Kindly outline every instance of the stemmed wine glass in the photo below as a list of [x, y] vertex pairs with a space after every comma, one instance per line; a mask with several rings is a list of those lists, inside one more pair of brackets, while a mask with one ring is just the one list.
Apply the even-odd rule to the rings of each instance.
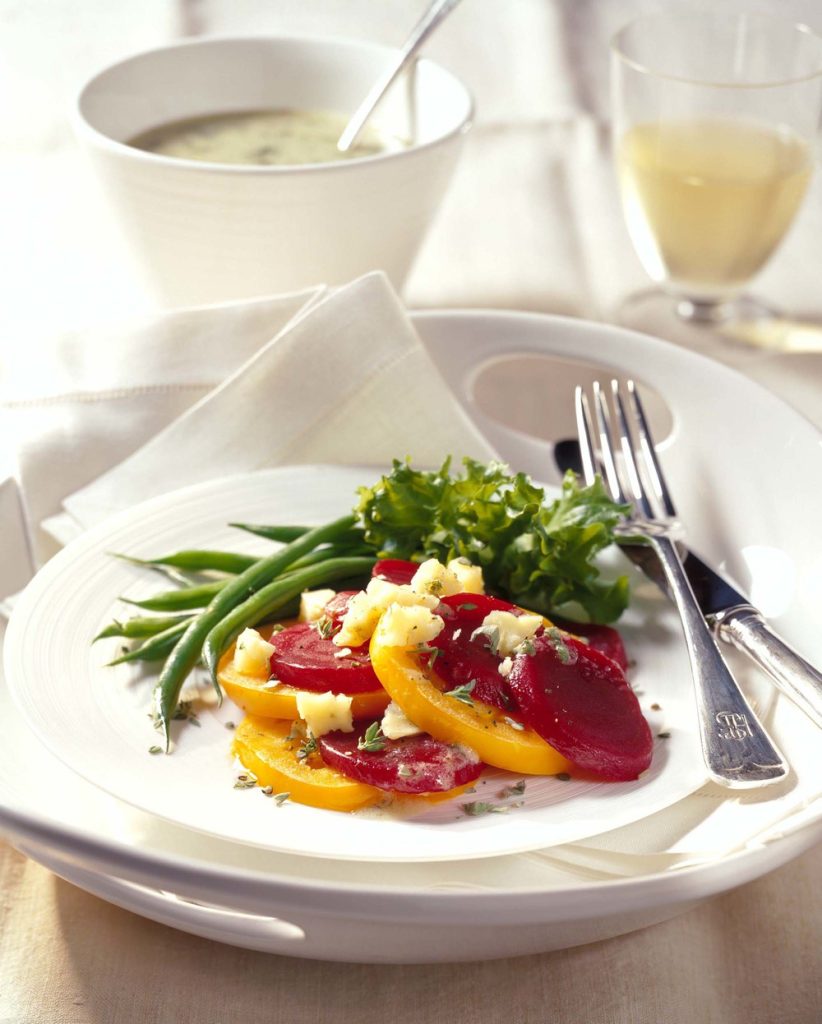
[[622, 205], [631, 239], [644, 268], [657, 287], [628, 298], [618, 316], [624, 324], [664, 335], [706, 327], [760, 344], [776, 335], [771, 326], [777, 315], [741, 291], [774, 253], [797, 214], [811, 177], [815, 136], [822, 107], [822, 39], [807, 28], [769, 15], [697, 12], [653, 14], [641, 17], [616, 34], [611, 49], [614, 148]]

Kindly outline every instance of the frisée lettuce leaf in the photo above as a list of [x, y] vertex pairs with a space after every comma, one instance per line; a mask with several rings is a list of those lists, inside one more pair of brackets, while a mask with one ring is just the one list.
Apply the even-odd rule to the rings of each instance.
[[625, 507], [613, 501], [600, 480], [583, 487], [572, 472], [566, 473], [559, 497], [551, 501], [524, 473], [512, 474], [504, 464], [493, 462], [486, 464], [465, 457], [462, 473], [452, 473], [450, 457], [437, 471], [414, 470], [408, 461], [394, 460], [392, 471], [372, 487], [361, 487], [355, 512], [364, 530], [364, 540], [383, 557], [421, 561], [432, 557], [444, 562], [461, 556], [482, 567], [487, 590], [524, 606], [549, 615], [578, 606], [592, 622], [607, 623], [616, 620], [627, 605], [629, 597], [628, 577], [604, 580], [596, 563], [597, 555], [614, 541], [614, 527], [624, 515]]

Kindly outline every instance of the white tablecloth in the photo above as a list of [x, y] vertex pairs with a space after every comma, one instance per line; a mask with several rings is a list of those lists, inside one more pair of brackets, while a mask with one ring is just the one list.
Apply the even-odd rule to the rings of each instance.
[[[250, 1019], [282, 1022], [420, 1020], [664, 1024], [812, 1024], [822, 1018], [822, 912], [819, 849], [761, 880], [653, 929], [583, 948], [495, 964], [402, 968], [329, 965], [270, 957], [196, 939], [130, 915], [79, 891], [7, 847], [0, 850], [0, 1019], [29, 1024]], [[430, 46], [430, 52], [463, 76], [477, 95], [479, 117], [450, 192], [406, 287], [409, 306], [492, 306], [560, 312], [609, 319], [620, 297], [646, 283], [620, 220], [607, 155], [606, 36], [644, 4], [639, 0], [466, 0]], [[0, 243], [6, 288], [0, 310], [0, 365], [37, 369], [38, 340], [54, 331], [136, 315], [152, 307], [133, 277], [88, 170], [69, 137], [63, 111], [74, 86], [99, 66], [124, 53], [183, 34], [322, 29], [395, 42], [424, 5], [418, 0], [283, 0], [264, 6], [256, 0], [151, 0], [136, 6], [92, 0], [53, 0], [47, 5], [0, 4], [3, 81], [15, 99], [1, 140], [0, 182], [7, 201]], [[784, 248], [756, 284], [761, 295], [800, 316], [822, 317], [819, 285], [822, 191], [818, 180]], [[711, 353], [759, 379], [822, 426], [822, 355], [772, 356], [717, 344]], [[22, 517], [14, 487], [0, 483], [0, 569], [11, 590], [29, 571], [25, 548], [11, 539]], [[822, 9], [816, 1], [772, 2], [822, 29]]]

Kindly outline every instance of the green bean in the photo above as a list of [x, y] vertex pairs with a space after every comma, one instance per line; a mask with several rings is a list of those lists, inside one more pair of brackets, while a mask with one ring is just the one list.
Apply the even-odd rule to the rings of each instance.
[[227, 524], [231, 527], [243, 530], [265, 538], [271, 540], [288, 543], [305, 535], [311, 527], [286, 525], [282, 526], [259, 525], [234, 522]]
[[[246, 531], [273, 541], [289, 542], [302, 536], [310, 529], [309, 527], [289, 525], [275, 525], [236, 523], [230, 523], [229, 526]], [[335, 540], [337, 544], [361, 542], [363, 537], [362, 528], [354, 527]]]
[[[218, 592], [222, 590], [230, 580], [222, 579], [182, 589], [161, 592], [143, 600], [132, 600], [121, 596], [120, 600], [146, 610], [167, 612], [205, 608]], [[295, 571], [323, 561], [338, 557], [370, 554], [372, 550], [364, 545], [349, 547], [330, 545], [312, 552], [294, 561], [289, 567], [289, 571]], [[255, 565], [263, 559], [253, 561]]]
[[[262, 559], [236, 577], [230, 579], [214, 596], [205, 609], [198, 614], [188, 626], [167, 658], [156, 684], [154, 703], [157, 718], [162, 728], [167, 752], [170, 744], [170, 723], [178, 702], [180, 691], [185, 680], [200, 655], [203, 643], [211, 629], [239, 603], [281, 574], [297, 560], [313, 551], [320, 544], [334, 540], [349, 531], [355, 522], [355, 516], [348, 515], [323, 526], [313, 529], [267, 557]], [[222, 697], [220, 687], [216, 685], [218, 696]]]
[[113, 553], [115, 557], [137, 565], [156, 567], [168, 567], [196, 572], [210, 570], [236, 574], [242, 572], [259, 559], [259, 556], [246, 555], [232, 552], [209, 550], [182, 550], [166, 556], [149, 559], [142, 559], [118, 553]]
[[122, 637], [130, 639], [140, 639], [153, 636], [173, 625], [183, 622], [188, 622], [191, 616], [186, 614], [152, 617], [133, 617], [123, 622], [114, 620], [96, 636], [92, 642], [105, 638], [114, 637]]
[[230, 577], [203, 584], [164, 592], [142, 600], [134, 600], [123, 597], [119, 598], [126, 603], [147, 610], [166, 612], [204, 608], [231, 581]]
[[179, 622], [147, 639], [143, 644], [126, 652], [108, 663], [108, 667], [133, 661], [159, 661], [166, 657], [173, 649], [175, 645], [186, 629], [191, 618], [187, 617], [184, 621]]
[[216, 684], [218, 663], [224, 651], [244, 628], [258, 624], [267, 616], [279, 611], [285, 604], [306, 589], [352, 577], [368, 575], [375, 562], [373, 554], [369, 557], [354, 557], [333, 559], [292, 574], [290, 579], [283, 575], [260, 589], [221, 619], [209, 632], [203, 645], [203, 658]]

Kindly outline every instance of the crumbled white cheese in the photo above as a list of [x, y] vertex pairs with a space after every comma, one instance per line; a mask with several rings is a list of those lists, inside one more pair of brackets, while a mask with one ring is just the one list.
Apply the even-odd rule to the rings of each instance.
[[300, 598], [300, 606], [298, 618], [300, 622], [314, 622], [321, 618], [324, 613], [325, 606], [335, 597], [334, 589], [327, 588], [310, 591], [304, 591]]
[[439, 602], [438, 596], [430, 593], [418, 592], [409, 585], [404, 584], [398, 585], [380, 578], [375, 578], [369, 581], [366, 591], [372, 601], [383, 610], [390, 604], [397, 604], [405, 606], [418, 605], [431, 609], [435, 608]]
[[436, 559], [432, 558], [422, 563], [410, 581], [410, 587], [415, 593], [434, 595], [439, 598], [462, 592], [459, 579], [455, 573]]
[[247, 628], [239, 634], [236, 642], [233, 660], [234, 669], [243, 674], [262, 677], [267, 677], [270, 673], [269, 661], [276, 648], [272, 644], [264, 640], [254, 628]]
[[332, 637], [332, 643], [340, 647], [357, 647], [366, 642], [372, 633], [380, 614], [379, 608], [374, 605], [366, 591], [361, 591], [351, 597], [348, 603], [347, 610], [341, 622], [340, 630]]
[[503, 658], [516, 652], [517, 648], [526, 640], [533, 636], [544, 623], [541, 616], [534, 614], [525, 614], [518, 616], [506, 611], [495, 610], [488, 613], [483, 620], [482, 629], [491, 628], [499, 631], [499, 641], [497, 645], [497, 653]]
[[365, 590], [354, 595], [349, 601], [346, 613], [342, 620], [340, 630], [332, 637], [332, 642], [339, 647], [359, 647], [370, 638], [381, 615], [392, 604], [404, 606], [421, 606], [425, 608], [435, 608], [439, 599], [433, 595], [418, 594], [407, 585], [397, 585], [377, 577], [370, 580]]
[[444, 620], [423, 606], [403, 606], [392, 603], [384, 614], [381, 624], [382, 637], [386, 645], [405, 647], [428, 643], [438, 635], [444, 627]]
[[309, 731], [316, 737], [335, 730], [346, 732], [353, 732], [352, 696], [330, 692], [320, 693], [301, 691], [296, 696], [297, 714], [304, 720]]
[[379, 728], [385, 737], [392, 740], [419, 734], [422, 732], [405, 714], [395, 702], [391, 701], [387, 706]]
[[457, 593], [465, 593], [484, 594], [484, 583], [482, 570], [480, 566], [474, 565], [467, 560], [459, 557], [448, 562], [447, 570], [456, 576], [459, 588]]
[[[352, 596], [340, 628], [331, 641], [339, 647], [359, 647], [370, 638], [381, 616], [392, 606], [430, 610], [435, 609], [441, 597], [461, 593], [484, 593], [482, 570], [463, 559], [454, 559], [445, 566], [436, 559], [429, 559], [420, 565], [409, 584], [394, 584], [381, 577], [372, 578], [365, 590]], [[418, 630], [411, 643], [426, 642], [422, 633]], [[441, 624], [428, 638], [435, 637], [442, 627], [441, 620], [436, 620]], [[426, 621], [430, 624], [434, 617], [429, 616]]]
[[513, 660], [508, 656], [501, 661], [498, 666], [498, 671], [500, 675], [506, 678], [511, 674], [513, 667]]
[[352, 653], [351, 648], [344, 647], [333, 653], [335, 658], [342, 658], [346, 657]]

